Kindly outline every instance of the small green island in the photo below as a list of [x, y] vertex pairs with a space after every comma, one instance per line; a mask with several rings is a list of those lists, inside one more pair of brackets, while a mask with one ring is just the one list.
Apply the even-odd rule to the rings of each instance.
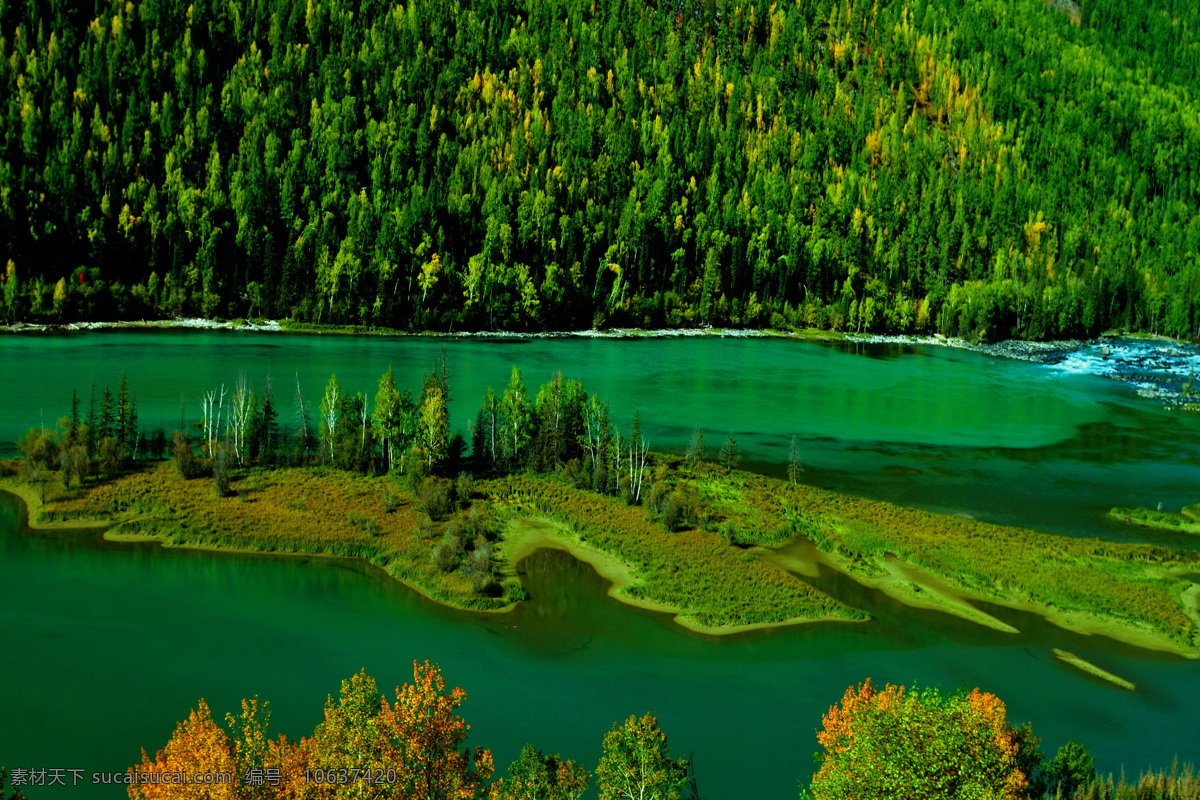
[[1200, 535], [1200, 503], [1183, 507], [1179, 513], [1165, 512], [1160, 509], [1155, 510], [1144, 508], [1114, 508], [1108, 513], [1111, 517], [1119, 521], [1147, 528], [1194, 535]]
[[[270, 383], [260, 399], [241, 380], [223, 400], [211, 390], [191, 431], [141, 433], [136, 419], [136, 398], [125, 383], [82, 410], [78, 400], [56, 430], [32, 429], [20, 444], [25, 458], [5, 463], [0, 486], [25, 498], [32, 528], [102, 528], [110, 541], [156, 540], [173, 547], [361, 558], [435, 601], [473, 611], [503, 612], [527, 597], [519, 575], [520, 561], [539, 548], [564, 549], [609, 579], [616, 600], [673, 614], [678, 623], [701, 633], [719, 634], [816, 621], [863, 621], [869, 614], [821, 590], [807, 578], [834, 569], [912, 606], [937, 609], [1005, 632], [1016, 629], [973, 605], [978, 600], [1036, 613], [1064, 628], [1200, 658], [1200, 591], [1187, 576], [1200, 570], [1200, 553], [1157, 546], [1071, 538], [894, 505], [805, 485], [794, 448], [785, 480], [740, 470], [740, 446], [731, 433], [711, 459], [700, 428], [683, 456], [649, 451], [637, 414], [627, 434], [611, 423], [607, 403], [558, 373], [531, 397], [516, 366], [503, 392], [488, 391], [470, 428], [472, 443], [450, 433], [445, 366], [428, 374], [418, 395], [398, 389], [390, 366], [371, 405], [362, 393], [349, 395], [332, 376], [309, 431], [306, 401], [298, 394], [301, 429], [289, 432], [279, 425]], [[221, 402], [233, 410], [217, 417]]]

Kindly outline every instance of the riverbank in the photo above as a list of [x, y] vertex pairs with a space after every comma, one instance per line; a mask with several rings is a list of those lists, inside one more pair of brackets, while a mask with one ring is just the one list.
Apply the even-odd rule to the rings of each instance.
[[[718, 625], [705, 625], [679, 605], [649, 599], [639, 576], [633, 568], [605, 551], [591, 546], [568, 526], [550, 519], [531, 517], [519, 517], [509, 521], [501, 551], [513, 569], [526, 558], [541, 549], [560, 550], [593, 567], [599, 575], [609, 582], [608, 595], [618, 601], [635, 607], [673, 615], [673, 621], [690, 630], [708, 635], [727, 635], [761, 629], [826, 621], [854, 621], [843, 615], [835, 614], [802, 615], [766, 622], [730, 623]], [[630, 592], [631, 587], [641, 587], [639, 592]]]
[[1186, 534], [1200, 535], [1200, 504], [1184, 507], [1180, 513], [1166, 512], [1143, 508], [1114, 508], [1109, 511], [1109, 516], [1117, 521], [1146, 528]]
[[[249, 470], [234, 479], [232, 497], [215, 498], [210, 480], [184, 480], [167, 464], [150, 465], [115, 480], [56, 497], [49, 487], [45, 505], [33, 487], [8, 477], [0, 486], [26, 500], [33, 526], [41, 530], [105, 529], [109, 541], [159, 541], [166, 545], [230, 551], [360, 557], [434, 601], [470, 611], [504, 611], [524, 594], [517, 583], [519, 562], [539, 548], [560, 549], [591, 565], [611, 583], [610, 595], [621, 602], [673, 615], [677, 624], [712, 636], [809, 621], [861, 621], [867, 615], [803, 580], [823, 564], [913, 607], [935, 609], [1008, 633], [1016, 629], [973, 606], [978, 600], [1036, 613], [1062, 628], [1200, 658], [1200, 590], [1182, 574], [1200, 570], [1200, 554], [1157, 547], [1066, 538], [901, 507], [755, 475], [658, 455], [663, 486], [693, 490], [700, 500], [691, 527], [668, 531], [647, 508], [570, 486], [551, 476], [519, 474], [476, 481], [471, 503], [435, 521], [399, 490], [393, 477], [370, 478], [325, 468]], [[482, 581], [466, 568], [469, 554], [490, 538], [496, 577]], [[457, 562], [448, 564], [436, 551], [446, 545], [458, 549]]]
[[[46, 504], [35, 502], [28, 506], [34, 526], [41, 531], [104, 528], [108, 541], [157, 541], [166, 546], [233, 552], [329, 555], [362, 558], [429, 598], [449, 606], [472, 611], [505, 611], [524, 594], [513, 583], [518, 562], [540, 546], [567, 549], [614, 582], [613, 597], [632, 605], [673, 614], [679, 624], [705, 634], [724, 634], [811, 619], [852, 619], [865, 617], [789, 576], [756, 561], [739, 561], [740, 552], [715, 553], [717, 560], [694, 557], [696, 541], [682, 551], [667, 547], [659, 555], [699, 575], [715, 568], [699, 593], [662, 577], [678, 570], [659, 570], [647, 560], [621, 559], [579, 536], [550, 535], [527, 522], [512, 522], [517, 506], [506, 478], [480, 482], [475, 516], [505, 523], [494, 543], [498, 571], [495, 580], [478, 583], [462, 567], [470, 554], [461, 554], [458, 566], [437, 565], [436, 550], [454, 536], [468, 548], [479, 547], [484, 537], [463, 541], [461, 533], [470, 515], [467, 509], [434, 522], [389, 477], [371, 478], [318, 468], [249, 471], [233, 480], [231, 497], [216, 498], [210, 480], [184, 480], [165, 462], [73, 493], [49, 491]], [[641, 526], [656, 529], [641, 509], [587, 492], [596, 500], [639, 517]], [[741, 585], [760, 587], [750, 597], [761, 602], [751, 609], [736, 588]], [[15, 493], [28, 495], [33, 488], [9, 480]], [[531, 479], [554, 490], [554, 479]]]

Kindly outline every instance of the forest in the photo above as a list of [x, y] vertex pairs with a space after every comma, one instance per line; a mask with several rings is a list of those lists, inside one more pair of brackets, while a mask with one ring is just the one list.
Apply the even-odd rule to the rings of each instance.
[[993, 0], [740, 0], [457, 0], [452, 3], [112, 0], [80, 5], [57, 1], [0, 4], [0, 318], [9, 323], [183, 316], [267, 318], [412, 330], [561, 330], [611, 326], [797, 328], [868, 332], [940, 332], [977, 340], [1062, 338], [1117, 328], [1194, 339], [1200, 332], [1200, 135], [1195, 97], [1200, 77], [1199, 8], [1188, 2]]

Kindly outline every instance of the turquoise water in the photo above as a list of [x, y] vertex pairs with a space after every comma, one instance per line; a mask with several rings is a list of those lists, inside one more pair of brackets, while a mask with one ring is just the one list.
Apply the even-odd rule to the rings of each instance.
[[[1061, 631], [1029, 615], [987, 607], [1023, 632], [1002, 634], [942, 614], [905, 608], [851, 582], [826, 575], [830, 590], [873, 613], [868, 624], [819, 624], [715, 639], [687, 632], [663, 616], [614, 603], [593, 571], [559, 552], [539, 553], [524, 564], [533, 599], [513, 615], [476, 615], [440, 608], [371, 570], [341, 561], [227, 555], [107, 544], [88, 534], [28, 535], [16, 500], [0, 494], [0, 628], [6, 641], [0, 665], [0, 764], [116, 772], [160, 747], [201, 696], [220, 717], [254, 694], [272, 701], [275, 729], [294, 737], [312, 732], [326, 696], [362, 667], [388, 688], [410, 678], [413, 658], [438, 662], [450, 684], [465, 687], [473, 742], [491, 747], [502, 770], [526, 741], [595, 766], [604, 732], [629, 714], [656, 713], [677, 754], [692, 755], [704, 798], [795, 797], [796, 781], [810, 775], [822, 713], [861, 679], [982, 688], [1003, 697], [1013, 720], [1030, 720], [1051, 752], [1071, 735], [1091, 747], [1102, 770], [1137, 770], [1199, 755], [1200, 664]], [[445, 346], [453, 393], [452, 420], [462, 430], [488, 383], [500, 389], [515, 362], [534, 385], [558, 368], [612, 401], [615, 419], [626, 421], [640, 407], [653, 448], [681, 450], [697, 424], [704, 426], [711, 453], [732, 429], [753, 467], [780, 471], [793, 433], [800, 438], [809, 482], [1066, 533], [1138, 537], [1102, 518], [1111, 504], [1195, 503], [1200, 474], [1198, 417], [1171, 411], [1106, 378], [942, 348], [842, 347], [764, 339], [538, 340], [371, 339], [183, 332], [98, 334], [0, 338], [0, 440], [13, 441], [27, 426], [66, 412], [72, 386], [116, 384], [124, 370], [138, 395], [143, 426], [175, 424], [183, 392], [187, 417], [198, 415], [197, 395], [211, 384], [232, 383], [241, 368], [258, 387], [269, 368], [279, 387], [299, 376], [312, 404], [334, 369], [347, 390], [373, 394], [378, 376], [392, 359], [401, 382], [414, 387]], [[1138, 684], [1128, 693], [1059, 664], [1050, 648], [1067, 648]], [[82, 786], [31, 792], [34, 797], [115, 796]]]
[[182, 413], [188, 424], [200, 417], [199, 397], [208, 387], [232, 386], [241, 371], [259, 393], [271, 374], [284, 424], [293, 423], [297, 377], [309, 404], [315, 410], [330, 374], [336, 372], [344, 389], [374, 397], [379, 377], [392, 361], [400, 384], [416, 391], [444, 350], [451, 382], [451, 426], [465, 435], [489, 384], [502, 392], [514, 363], [522, 369], [531, 394], [557, 370], [582, 380], [589, 391], [611, 400], [614, 421], [626, 428], [639, 408], [652, 449], [683, 451], [696, 426], [703, 426], [711, 456], [730, 432], [740, 440], [747, 467], [781, 475], [795, 434], [810, 483], [908, 504], [1062, 533], [1125, 538], [1139, 534], [1104, 519], [1112, 505], [1179, 507], [1195, 501], [1200, 479], [1200, 414], [1176, 411], [1138, 396], [1133, 386], [1099, 376], [943, 347], [815, 343], [773, 338], [550, 338], [360, 337], [215, 331], [102, 331], [51, 335], [11, 335], [0, 338], [0, 456], [30, 427], [68, 413], [73, 387], [85, 403], [91, 382], [115, 389], [124, 371], [137, 395], [143, 428], [177, 428]]
[[[1092, 748], [1103, 768], [1133, 770], [1200, 753], [1193, 711], [1200, 706], [1200, 665], [1063, 632], [1026, 615], [989, 608], [1025, 631], [1020, 637], [994, 632], [942, 614], [908, 610], [866, 591], [857, 599], [877, 616], [870, 624], [820, 624], [717, 639], [688, 633], [663, 616], [623, 606], [605, 596], [603, 580], [562, 552], [543, 552], [524, 563], [533, 599], [513, 615], [489, 616], [449, 611], [423, 600], [378, 574], [341, 561], [252, 557], [105, 544], [88, 535], [32, 536], [16, 532], [18, 503], [0, 498], [0, 580], [7, 596], [0, 617], [9, 647], [1, 665], [0, 752], [8, 766], [119, 771], [165, 743], [177, 722], [204, 696], [218, 717], [236, 709], [241, 698], [257, 695], [272, 701], [274, 730], [295, 736], [312, 733], [327, 694], [336, 692], [341, 680], [364, 667], [386, 688], [410, 679], [413, 658], [439, 662], [448, 681], [469, 692], [461, 712], [472, 726], [472, 741], [492, 748], [502, 768], [526, 741], [595, 766], [603, 734], [617, 720], [651, 711], [658, 716], [675, 753], [693, 755], [704, 798], [793, 797], [797, 779], [808, 779], [821, 715], [850, 684], [863, 680], [979, 687], [1005, 698], [1011, 719], [1030, 721], [1052, 749], [1072, 735]], [[1064, 646], [1138, 683], [1138, 692], [1125, 692], [1059, 665], [1049, 650]], [[97, 787], [38, 791], [36, 797], [106, 796]]]

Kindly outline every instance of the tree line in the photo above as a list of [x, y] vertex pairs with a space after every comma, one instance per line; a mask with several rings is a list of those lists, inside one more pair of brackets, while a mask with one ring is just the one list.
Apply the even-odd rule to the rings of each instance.
[[[503, 777], [492, 780], [496, 768], [490, 749], [465, 746], [471, 727], [456, 712], [467, 694], [460, 688], [448, 689], [437, 665], [414, 663], [414, 681], [396, 688], [393, 702], [364, 671], [342, 682], [338, 697], [328, 697], [323, 717], [311, 736], [294, 740], [269, 735], [270, 706], [256, 699], [242, 701], [240, 714], [228, 713], [222, 726], [202, 698], [164, 747], [120, 775], [130, 799], [263, 800], [270, 798], [405, 798], [409, 800], [579, 800], [594, 782], [600, 800], [701, 800], [701, 789], [689, 760], [672, 756], [666, 735], [653, 715], [631, 716], [603, 736], [601, 757], [593, 774], [584, 765], [526, 744]], [[976, 690], [945, 694], [933, 688], [909, 692], [902, 686], [873, 687], [869, 679], [849, 689], [821, 720], [817, 772], [800, 792], [802, 800], [851, 800], [865, 797], [946, 800], [975, 797], [999, 800], [1040, 800], [1047, 797], [1075, 800], [1189, 800], [1200, 794], [1200, 780], [1190, 767], [1141, 775], [1137, 782], [1098, 777], [1088, 749], [1070, 740], [1047, 759], [1029, 725], [1013, 726], [999, 697]], [[0, 799], [24, 800], [23, 787], [37, 785], [29, 769], [0, 770]], [[225, 782], [181, 785], [179, 775], [228, 775]]]
[[[450, 384], [444, 355], [425, 376], [418, 393], [398, 387], [391, 363], [380, 378], [373, 400], [361, 391], [350, 394], [333, 373], [317, 403], [304, 397], [298, 378], [292, 400], [292, 425], [281, 423], [277, 385], [269, 374], [259, 395], [242, 372], [231, 385], [210, 386], [199, 395], [200, 419], [186, 420], [182, 405], [179, 425], [168, 436], [161, 427], [145, 433], [137, 420], [137, 400], [123, 374], [115, 396], [106, 386], [97, 404], [94, 384], [85, 407], [73, 391], [70, 414], [59, 419], [55, 427], [34, 426], [17, 442], [26, 478], [42, 484], [52, 471], [60, 471], [64, 488], [78, 487], [85, 479], [114, 477], [140, 459], [172, 458], [183, 478], [212, 475], [220, 495], [229, 492], [229, 469], [245, 467], [326, 466], [369, 474], [406, 474], [416, 490], [428, 478], [436, 489], [468, 467], [482, 475], [520, 470], [559, 473], [575, 484], [641, 503], [651, 460], [639, 413], [635, 413], [629, 433], [624, 435], [611, 421], [608, 402], [586, 392], [581, 382], [556, 373], [532, 398], [516, 365], [500, 395], [489, 386], [470, 429], [469, 440], [451, 430], [448, 406]], [[689, 458], [704, 457], [703, 443], [690, 452]]]
[[98, 0], [89, 6], [35, 3], [0, 4], [0, 311], [9, 322], [184, 315], [276, 318], [414, 329], [560, 329], [610, 325], [812, 327], [871, 332], [937, 331], [977, 338], [1054, 338], [1120, 327], [1184, 337], [1200, 334], [1200, 126], [1195, 99], [1200, 83], [1200, 10], [1190, 3], [1046, 3], [1041, 0], [790, 0], [651, 0], [461, 0], [457, 4], [180, 0]]

